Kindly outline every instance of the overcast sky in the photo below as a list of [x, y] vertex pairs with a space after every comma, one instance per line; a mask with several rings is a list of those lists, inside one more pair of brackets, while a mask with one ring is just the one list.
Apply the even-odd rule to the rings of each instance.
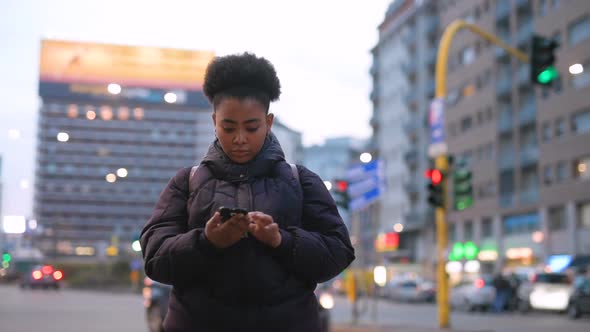
[[268, 58], [275, 66], [282, 84], [282, 94], [279, 102], [271, 105], [271, 109], [284, 124], [302, 132], [305, 145], [320, 143], [326, 138], [346, 135], [361, 138], [370, 137], [371, 104], [368, 97], [371, 87], [369, 69], [371, 62], [370, 49], [378, 42], [377, 26], [382, 20], [390, 0], [302, 0], [296, 1], [230, 0], [168, 0], [164, 1], [136, 0], [0, 0], [0, 149], [2, 157], [3, 215], [31, 214], [32, 189], [34, 178], [36, 120], [39, 102], [37, 94], [39, 46], [41, 37], [53, 36], [74, 40], [206, 50], [212, 50], [218, 55], [249, 51]]

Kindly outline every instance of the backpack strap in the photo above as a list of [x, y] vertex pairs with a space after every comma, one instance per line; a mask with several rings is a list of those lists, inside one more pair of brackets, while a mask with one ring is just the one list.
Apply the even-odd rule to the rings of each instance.
[[300, 183], [300, 179], [298, 170], [295, 164], [289, 163], [289, 165], [291, 168], [292, 173], [294, 177], [297, 181], [299, 183]]
[[196, 172], [199, 167], [200, 166], [196, 165], [191, 168], [189, 179], [189, 196], [196, 188], [196, 184], [194, 180], [194, 176]]

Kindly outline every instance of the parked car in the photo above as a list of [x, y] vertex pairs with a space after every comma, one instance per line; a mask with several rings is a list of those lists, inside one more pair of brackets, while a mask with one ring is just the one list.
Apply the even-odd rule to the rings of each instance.
[[532, 309], [539, 310], [545, 310], [565, 312], [568, 308], [570, 298], [573, 292], [573, 288], [569, 276], [563, 273], [537, 273], [529, 281], [522, 283], [518, 290], [518, 308], [520, 312], [525, 313]]
[[393, 300], [407, 302], [434, 302], [436, 291], [433, 282], [419, 279], [410, 279], [408, 280], [399, 280], [390, 282], [379, 292], [385, 297]]
[[[146, 310], [146, 318], [149, 332], [164, 332], [163, 327], [163, 323], [167, 312], [170, 293], [172, 286], [160, 283], [146, 277], [144, 281], [143, 293], [144, 303]], [[322, 332], [328, 332], [330, 329], [330, 311], [334, 306], [334, 299], [328, 284], [322, 284], [317, 287], [315, 293], [320, 305], [319, 314], [322, 330]]]
[[584, 314], [590, 314], [590, 277], [586, 277], [580, 284], [576, 286], [569, 300], [568, 311], [568, 316], [573, 319], [577, 319]]
[[475, 279], [466, 279], [458, 283], [458, 284], [451, 288], [450, 293], [450, 303], [453, 308], [458, 308], [473, 311], [477, 309], [486, 310], [493, 305], [495, 297], [495, 290], [492, 284], [492, 280], [491, 276], [485, 276]]
[[30, 273], [24, 274], [20, 279], [19, 285], [21, 289], [25, 289], [28, 287], [32, 289], [36, 288], [49, 289], [53, 289], [58, 290], [63, 279], [63, 273], [59, 270], [54, 269], [52, 265], [39, 265], [33, 267], [30, 271]]

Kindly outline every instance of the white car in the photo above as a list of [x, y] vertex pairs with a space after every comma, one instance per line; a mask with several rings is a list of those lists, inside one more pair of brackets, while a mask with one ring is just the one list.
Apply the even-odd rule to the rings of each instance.
[[450, 305], [454, 308], [458, 308], [472, 311], [478, 309], [485, 310], [492, 306], [495, 298], [495, 290], [493, 286], [491, 277], [481, 277], [473, 280], [467, 279], [462, 281], [450, 290]]
[[530, 282], [526, 282], [522, 284], [518, 291], [519, 303], [519, 311], [525, 312], [531, 309], [556, 311], [565, 312], [568, 307], [570, 298], [573, 292], [573, 288], [570, 279], [566, 274], [558, 273], [539, 273], [534, 276]]

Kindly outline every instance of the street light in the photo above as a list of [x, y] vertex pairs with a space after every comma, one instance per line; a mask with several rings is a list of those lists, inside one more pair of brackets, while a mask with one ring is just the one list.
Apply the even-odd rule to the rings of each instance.
[[120, 85], [115, 83], [110, 83], [112, 84], [108, 84], [107, 88], [108, 92], [114, 95], [119, 95], [117, 94], [121, 93], [122, 89]]
[[365, 152], [360, 155], [360, 161], [363, 163], [369, 163], [372, 159], [372, 155], [370, 153], [366, 152]]
[[398, 233], [402, 232], [404, 228], [402, 224], [400, 223], [396, 223], [393, 227], [394, 231]]
[[119, 168], [116, 173], [117, 176], [123, 178], [125, 178], [128, 174], [128, 173], [127, 169], [123, 168]]
[[166, 102], [171, 104], [176, 102], [177, 100], [177, 96], [176, 94], [172, 92], [169, 92], [164, 95], [164, 99]]
[[105, 178], [107, 182], [112, 183], [114, 183], [115, 182], [117, 178], [115, 174], [111, 173], [107, 174]]
[[57, 140], [60, 142], [65, 142], [69, 141], [69, 134], [65, 132], [59, 132], [57, 135]]
[[584, 68], [582, 64], [577, 63], [570, 66], [569, 69], [570, 74], [575, 75], [576, 75], [580, 74], [584, 72]]

